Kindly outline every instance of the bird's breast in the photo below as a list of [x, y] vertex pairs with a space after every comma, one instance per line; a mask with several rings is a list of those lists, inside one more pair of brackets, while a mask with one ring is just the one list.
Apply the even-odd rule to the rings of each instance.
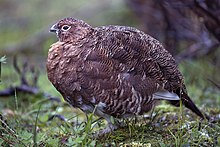
[[48, 77], [49, 79], [58, 90], [59, 91], [66, 94], [67, 92], [71, 94], [70, 92], [77, 90], [78, 92], [81, 88], [80, 82], [78, 80], [78, 75], [80, 71], [84, 68], [84, 63], [83, 59], [86, 55], [85, 51], [81, 48], [75, 45], [62, 43], [57, 43], [53, 45], [52, 46], [50, 50], [49, 50], [47, 63], [47, 67]]

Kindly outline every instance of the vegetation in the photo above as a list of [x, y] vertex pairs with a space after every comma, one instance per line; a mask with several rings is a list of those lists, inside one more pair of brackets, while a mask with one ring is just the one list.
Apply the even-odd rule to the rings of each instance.
[[[206, 120], [202, 121], [194, 114], [184, 107], [178, 108], [172, 106], [162, 101], [153, 111], [137, 118], [132, 118], [128, 120], [122, 120], [127, 126], [105, 136], [95, 137], [95, 133], [99, 130], [105, 128], [106, 122], [91, 114], [87, 116], [79, 110], [74, 109], [65, 102], [60, 95], [50, 83], [47, 78], [45, 67], [46, 54], [50, 44], [56, 40], [48, 32], [49, 26], [62, 17], [71, 16], [75, 16], [81, 18], [94, 25], [115, 24], [132, 25], [141, 28], [141, 24], [144, 24], [145, 17], [138, 18], [130, 9], [130, 8], [121, 1], [116, 0], [110, 1], [105, 0], [101, 2], [97, 0], [92, 0], [92, 5], [85, 0], [79, 1], [75, 0], [72, 2], [55, 0], [52, 2], [37, 1], [31, 0], [27, 3], [23, 0], [19, 0], [15, 2], [10, 0], [4, 0], [0, 2], [1, 29], [0, 42], [0, 61], [1, 65], [0, 90], [0, 146], [6, 147], [10, 146], [14, 146], [18, 147], [23, 146], [90, 146], [159, 146], [163, 147], [168, 146], [220, 146], [220, 87], [219, 50], [215, 50], [208, 54], [200, 54], [196, 56], [194, 51], [193, 57], [184, 58], [186, 54], [181, 54], [180, 68], [185, 78], [188, 93], [203, 112], [211, 116], [211, 122]], [[182, 53], [183, 48], [192, 47], [192, 41], [178, 40], [179, 45], [176, 51]], [[26, 89], [18, 89], [26, 82], [22, 81], [22, 74], [32, 91], [27, 92]], [[7, 96], [1, 95], [2, 91], [12, 89], [13, 93]], [[17, 55], [18, 59], [13, 62], [13, 55]], [[186, 53], [192, 53], [190, 49], [183, 52]], [[21, 72], [15, 67], [16, 63]], [[7, 60], [2, 56], [7, 55]], [[208, 37], [214, 42], [212, 37]]]

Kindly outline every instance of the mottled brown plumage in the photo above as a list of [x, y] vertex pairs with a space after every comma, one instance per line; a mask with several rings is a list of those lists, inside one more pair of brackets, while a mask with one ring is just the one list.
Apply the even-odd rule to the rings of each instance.
[[171, 101], [172, 104], [179, 106], [179, 96], [182, 100], [184, 105], [201, 117], [204, 118], [202, 114], [187, 95], [182, 75], [178, 69], [174, 59], [168, 51], [164, 49], [160, 42], [143, 32], [131, 27], [119, 26], [104, 26], [94, 28], [82, 21], [74, 18], [65, 18], [57, 23], [51, 28], [50, 32], [56, 32], [59, 39], [59, 41], [51, 46], [48, 54], [47, 69], [49, 79], [60, 93], [63, 95], [64, 99], [74, 107], [78, 108], [87, 113], [92, 112], [96, 106], [95, 114], [106, 119], [110, 125], [110, 129], [116, 128], [111, 125], [110, 115], [117, 118], [140, 115], [150, 110], [158, 99], [165, 99]]

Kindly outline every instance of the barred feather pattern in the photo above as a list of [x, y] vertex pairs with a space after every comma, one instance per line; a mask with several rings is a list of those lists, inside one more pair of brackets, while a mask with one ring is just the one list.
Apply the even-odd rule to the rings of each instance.
[[[111, 116], [119, 118], [136, 115], [140, 115], [151, 110], [156, 101], [152, 98], [152, 94], [163, 89], [167, 90], [171, 92], [175, 92], [185, 87], [183, 81], [183, 77], [178, 69], [174, 59], [168, 51], [164, 49], [160, 42], [143, 32], [131, 27], [121, 26], [105, 26], [93, 28], [84, 22], [73, 18], [67, 18], [60, 21], [56, 24], [57, 34], [59, 41], [51, 46], [48, 55], [47, 65], [48, 77], [59, 92], [63, 95], [64, 99], [74, 107], [76, 107], [87, 113], [92, 112], [96, 106], [95, 114], [105, 118]], [[61, 27], [64, 25], [68, 25], [72, 27], [67, 31], [62, 31]]]

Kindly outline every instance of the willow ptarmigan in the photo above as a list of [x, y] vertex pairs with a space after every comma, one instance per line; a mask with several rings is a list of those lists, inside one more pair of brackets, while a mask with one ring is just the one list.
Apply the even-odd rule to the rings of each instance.
[[49, 79], [56, 88], [62, 95], [66, 101], [74, 107], [81, 109], [83, 112], [88, 113], [92, 112], [108, 121], [108, 126], [106, 129], [110, 131], [117, 128], [116, 123], [112, 123], [112, 117], [117, 118], [122, 118], [131, 116], [140, 115], [151, 110], [157, 100], [167, 100], [172, 104], [178, 106], [181, 98], [184, 105], [203, 119], [203, 115], [189, 97], [185, 87], [182, 74], [180, 72], [174, 59], [168, 51], [163, 47], [159, 41], [139, 30], [131, 27], [123, 26], [113, 26], [113, 25], [97, 27], [94, 28], [82, 21], [74, 18], [65, 18], [53, 25], [49, 30], [56, 33], [59, 41], [53, 44], [49, 50], [47, 64], [47, 70]]

